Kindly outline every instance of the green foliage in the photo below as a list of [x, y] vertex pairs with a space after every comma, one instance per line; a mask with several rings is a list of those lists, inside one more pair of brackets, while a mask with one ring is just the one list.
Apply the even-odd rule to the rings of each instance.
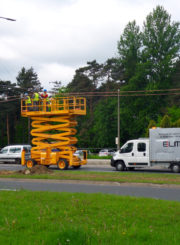
[[28, 133], [29, 135], [28, 128], [28, 118], [21, 117], [17, 122], [15, 126], [15, 137], [16, 141], [15, 142], [20, 144], [24, 143], [28, 143]]
[[172, 122], [174, 122], [180, 119], [180, 108], [179, 108], [175, 106], [174, 106], [170, 108], [167, 108], [168, 114], [171, 118]]
[[35, 73], [33, 68], [27, 69], [27, 70], [23, 67], [16, 78], [17, 82], [17, 85], [25, 92], [38, 92], [42, 89], [41, 84], [38, 79], [38, 77], [37, 73]]
[[106, 100], [101, 100], [97, 105], [94, 112], [94, 118], [93, 129], [92, 129], [94, 134], [93, 137], [93, 141], [95, 145], [99, 148], [108, 147], [115, 147], [115, 137], [117, 134], [117, 98], [109, 98]]
[[125, 28], [123, 33], [120, 38], [120, 40], [118, 43], [118, 52], [120, 56], [120, 63], [123, 65], [124, 69], [124, 74], [125, 72], [124, 79], [128, 82], [130, 78], [135, 75], [136, 71], [136, 67], [140, 59], [140, 52], [141, 44], [142, 40], [139, 26], [136, 25], [136, 21], [132, 21], [134, 22], [129, 22]]
[[[157, 6], [147, 17], [144, 25], [142, 34], [135, 22], [131, 22], [126, 26], [118, 44], [119, 62], [123, 64], [125, 77], [128, 77], [127, 82], [122, 86], [121, 91], [155, 90], [170, 88], [171, 84], [170, 82], [174, 73], [176, 65], [175, 59], [178, 58], [178, 54], [180, 47], [180, 36], [179, 23], [171, 22], [171, 17], [161, 6]], [[168, 96], [149, 96], [147, 97], [133, 97], [135, 98], [128, 97], [122, 98], [121, 107], [121, 126], [123, 139], [135, 138], [140, 136], [147, 135], [146, 129], [150, 120], [156, 121], [163, 115], [169, 100]], [[131, 62], [134, 62], [132, 66]]]
[[52, 82], [49, 82], [53, 84], [53, 88], [51, 90], [53, 93], [54, 94], [58, 93], [60, 88], [62, 87], [62, 85], [61, 81], [56, 81]]
[[165, 115], [162, 119], [160, 123], [160, 127], [163, 128], [170, 128], [171, 126], [171, 121], [169, 116], [167, 115]]
[[150, 120], [146, 133], [146, 137], [149, 137], [149, 129], [154, 128], [152, 127], [156, 127], [156, 122], [154, 120]]
[[149, 84], [157, 84], [157, 88], [168, 88], [170, 85], [170, 79], [174, 70], [175, 64], [174, 59], [178, 57], [178, 54], [180, 46], [180, 31], [178, 22], [171, 22], [171, 16], [167, 12], [162, 6], [157, 6], [153, 11], [153, 12], [148, 15], [144, 23], [143, 36], [143, 44], [144, 48], [143, 53], [143, 60], [149, 64], [148, 75]]
[[20, 90], [16, 85], [15, 83], [11, 83], [10, 81], [0, 81], [0, 131], [0, 147], [2, 147], [10, 143], [15, 143], [15, 129], [16, 123], [20, 115], [20, 102], [19, 98], [20, 94]]

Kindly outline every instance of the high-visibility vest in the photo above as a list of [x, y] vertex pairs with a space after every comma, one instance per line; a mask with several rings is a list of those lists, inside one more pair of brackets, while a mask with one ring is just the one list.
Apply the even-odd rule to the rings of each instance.
[[38, 93], [34, 93], [34, 96], [33, 101], [39, 101], [39, 94]]
[[25, 102], [27, 104], [31, 104], [31, 100], [30, 96], [26, 96], [27, 98]]

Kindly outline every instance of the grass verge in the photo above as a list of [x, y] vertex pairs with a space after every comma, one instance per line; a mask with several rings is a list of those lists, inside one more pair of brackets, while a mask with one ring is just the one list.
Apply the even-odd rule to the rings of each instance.
[[63, 245], [67, 244], [76, 245], [99, 245], [138, 244], [136, 245], [157, 244], [180, 244], [180, 234], [179, 230], [180, 224], [180, 202], [156, 200], [144, 198], [126, 197], [122, 197], [113, 195], [95, 194], [82, 194], [39, 192], [18, 191], [16, 192], [6, 191], [0, 193], [0, 208], [1, 212], [0, 219], [0, 244], [12, 245], [37, 244], [52, 244]]
[[6, 174], [1, 175], [1, 171], [0, 174], [0, 178], [13, 178], [34, 179], [47, 179], [68, 180], [75, 180], [96, 181], [106, 181], [124, 183], [142, 183], [163, 184], [171, 184], [180, 185], [180, 175], [176, 174], [154, 173], [147, 173], [125, 172], [101, 172], [79, 171], [76, 170], [68, 171], [52, 170], [51, 173], [45, 174], [39, 174], [27, 175], [13, 171], [15, 172], [10, 171], [10, 172], [6, 171]]
[[111, 156], [101, 156], [95, 155], [91, 154], [93, 155], [88, 155], [88, 159], [110, 159], [113, 157]]

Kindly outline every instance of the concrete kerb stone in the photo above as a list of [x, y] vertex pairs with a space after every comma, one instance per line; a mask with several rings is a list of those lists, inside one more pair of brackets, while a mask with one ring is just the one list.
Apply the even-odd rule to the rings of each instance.
[[112, 160], [108, 159], [88, 159], [87, 164], [88, 165], [101, 165], [104, 166], [102, 165], [110, 166], [110, 161]]

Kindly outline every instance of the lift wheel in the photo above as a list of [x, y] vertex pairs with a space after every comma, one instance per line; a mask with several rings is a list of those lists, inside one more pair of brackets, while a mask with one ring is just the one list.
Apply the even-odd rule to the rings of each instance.
[[29, 170], [30, 169], [35, 165], [36, 165], [36, 164], [35, 160], [31, 159], [29, 159], [28, 161], [27, 159], [26, 166]]
[[60, 170], [64, 170], [68, 169], [68, 163], [66, 159], [59, 159], [58, 164], [57, 162], [57, 166]]

